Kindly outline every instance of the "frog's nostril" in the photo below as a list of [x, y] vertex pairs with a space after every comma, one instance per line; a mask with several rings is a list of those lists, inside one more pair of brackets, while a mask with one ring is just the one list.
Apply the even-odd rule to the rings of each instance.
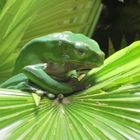
[[[97, 55], [96, 58], [96, 62], [95, 62], [97, 66], [101, 66], [104, 62], [105, 55], [103, 54], [105, 53], [101, 53]], [[94, 59], [94, 61], [95, 61], [95, 60]]]
[[105, 57], [105, 56], [104, 52], [101, 57], [101, 60], [104, 61]]

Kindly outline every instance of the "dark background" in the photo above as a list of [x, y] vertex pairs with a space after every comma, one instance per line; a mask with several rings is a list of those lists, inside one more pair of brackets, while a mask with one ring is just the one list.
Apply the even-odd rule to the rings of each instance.
[[130, 44], [136, 40], [140, 39], [140, 0], [124, 0], [123, 2], [120, 0], [102, 0], [103, 6], [104, 4], [103, 10], [102, 12], [96, 28], [93, 34], [92, 38], [96, 40], [99, 44], [102, 50], [105, 52], [107, 58], [109, 54], [109, 38], [110, 38], [113, 45], [113, 47], [115, 50], [116, 51], [120, 50], [122, 45], [122, 39], [124, 39], [126, 40], [126, 44], [124, 45], [128, 45]]

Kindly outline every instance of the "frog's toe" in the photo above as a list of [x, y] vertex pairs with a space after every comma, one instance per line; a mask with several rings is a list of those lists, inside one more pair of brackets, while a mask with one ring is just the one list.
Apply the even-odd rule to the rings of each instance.
[[56, 97], [56, 95], [51, 93], [48, 93], [47, 96], [49, 99], [55, 99]]
[[35, 93], [40, 96], [44, 95], [45, 94], [44, 91], [40, 90], [36, 90]]

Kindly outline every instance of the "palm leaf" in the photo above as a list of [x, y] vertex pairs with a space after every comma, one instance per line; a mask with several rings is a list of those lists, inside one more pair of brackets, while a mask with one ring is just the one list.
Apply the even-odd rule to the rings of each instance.
[[[25, 30], [35, 15], [31, 14], [33, 10], [34, 12], [35, 5], [31, 3], [34, 2], [32, 1], [36, 2], [36, 0], [29, 0], [28, 2], [24, 0], [22, 2], [20, 1], [8, 1], [2, 11], [0, 15], [0, 29], [2, 29], [0, 33], [0, 82], [1, 82], [7, 78], [10, 74], [13, 68], [14, 61], [16, 56], [15, 51], [15, 50], [19, 43], [25, 31]], [[26, 10], [30, 4], [30, 10]], [[22, 9], [21, 7], [22, 4]], [[27, 16], [28, 14], [28, 18]], [[25, 11], [27, 12], [24, 12]]]
[[39, 107], [36, 107], [33, 99], [31, 94], [19, 91], [9, 90], [0, 89], [0, 129], [1, 127], [0, 135], [4, 139], [12, 140], [19, 139], [34, 140], [38, 139], [43, 140], [51, 140], [55, 139], [60, 140], [124, 140], [138, 140], [140, 136], [140, 76], [139, 72], [140, 70], [140, 57], [139, 53], [140, 47], [140, 42], [136, 42], [130, 46], [116, 53], [110, 57], [106, 60], [103, 66], [97, 69], [90, 71], [85, 82], [92, 84], [92, 82], [97, 84], [88, 89], [76, 95], [71, 96], [65, 103], [59, 103], [43, 98], [40, 103]]
[[33, 38], [43, 36], [50, 33], [55, 32], [57, 32], [69, 30], [75, 32], [79, 32], [89, 36], [92, 34], [93, 29], [94, 29], [98, 19], [102, 8], [101, 1], [102, 0], [93, 0], [95, 1], [87, 0], [76, 0], [78, 1], [72, 0], [68, 1], [62, 0], [53, 0], [49, 1], [43, 0], [39, 7], [37, 15], [28, 28], [22, 40], [23, 44], [26, 42], [27, 42]]
[[[140, 73], [139, 74], [140, 68], [140, 56], [139, 58], [140, 50], [140, 41], [138, 41], [134, 43], [129, 47], [122, 50], [121, 53], [119, 52], [116, 53], [107, 59], [106, 59], [105, 63], [102, 67], [95, 69], [92, 70], [88, 73], [86, 78], [85, 79], [86, 82], [90, 84], [95, 84], [111, 82], [112, 83], [113, 81], [113, 84], [107, 86], [106, 89], [109, 87], [110, 88], [114, 86], [121, 86], [122, 82], [124, 85], [124, 83], [128, 84], [139, 81]], [[125, 72], [128, 71], [127, 73]]]

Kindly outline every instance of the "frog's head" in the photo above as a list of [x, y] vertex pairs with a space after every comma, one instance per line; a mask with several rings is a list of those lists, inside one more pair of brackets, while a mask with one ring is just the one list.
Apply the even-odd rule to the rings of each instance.
[[104, 60], [104, 56], [105, 56], [101, 49], [99, 47], [98, 43], [95, 41], [81, 34], [75, 34], [74, 40], [73, 38], [72, 41], [69, 45], [69, 47], [66, 47], [65, 51], [67, 51], [63, 54], [67, 55], [64, 57], [68, 58], [68, 61], [70, 65], [77, 69], [90, 69], [96, 67], [97, 67], [103, 64]]
[[22, 68], [28, 65], [31, 65], [41, 63], [46, 63], [50, 62], [53, 64], [58, 64], [56, 65], [63, 64], [67, 64], [63, 66], [69, 67], [66, 69], [70, 70], [74, 69], [78, 70], [85, 69], [89, 69], [102, 65], [104, 60], [104, 53], [101, 51], [97, 42], [81, 34], [76, 34], [68, 31], [64, 31], [66, 32], [49, 34], [49, 35], [34, 39], [26, 44], [21, 51], [16, 61], [15, 67], [14, 74], [16, 74], [22, 71]]

